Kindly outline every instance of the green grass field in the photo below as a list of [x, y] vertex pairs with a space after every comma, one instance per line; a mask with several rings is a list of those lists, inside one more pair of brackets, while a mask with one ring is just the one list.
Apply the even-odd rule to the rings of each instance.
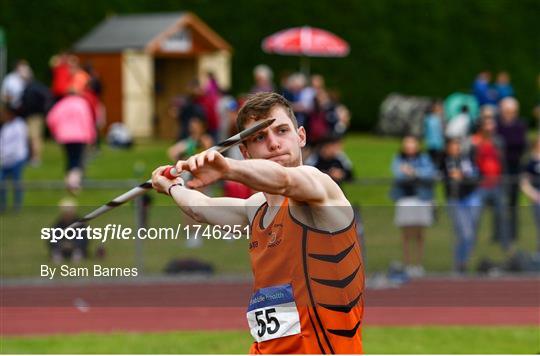
[[[39, 337], [1, 337], [0, 353], [164, 353], [246, 353], [252, 340], [247, 331], [233, 332], [205, 332], [129, 333], [62, 335]], [[369, 327], [364, 330], [365, 353], [536, 353], [540, 351], [539, 328], [529, 327]], [[40, 228], [51, 225], [57, 214], [57, 202], [66, 195], [62, 189], [28, 190], [25, 200], [25, 207], [20, 214], [9, 213], [0, 217], [0, 276], [6, 277], [37, 276], [39, 265], [48, 261], [45, 243], [39, 239]], [[387, 181], [372, 185], [348, 185], [344, 187], [351, 201], [360, 205], [365, 223], [367, 260], [367, 272], [386, 270], [390, 261], [400, 259], [400, 245], [399, 232], [393, 224], [393, 206], [389, 198]], [[213, 262], [220, 273], [249, 273], [250, 269], [246, 244], [246, 240], [227, 243], [216, 241], [206, 242], [202, 249], [188, 250], [182, 241], [142, 241], [145, 273], [152, 274], [160, 273], [168, 259], [189, 256]], [[165, 163], [166, 142], [148, 142], [137, 145], [132, 151], [117, 151], [104, 146], [102, 152], [88, 163], [87, 179], [130, 180], [134, 183], [144, 180], [156, 166]], [[357, 178], [390, 178], [390, 162], [399, 145], [395, 139], [363, 135], [350, 135], [345, 143], [346, 150], [354, 164]], [[427, 232], [425, 265], [429, 271], [448, 272], [451, 267], [453, 235], [445, 212], [440, 208], [438, 223]], [[25, 180], [33, 182], [48, 180], [62, 180], [64, 156], [58, 146], [50, 142], [46, 145], [43, 165], [39, 168], [26, 168]], [[150, 214], [150, 226], [174, 226], [182, 220], [167, 197], [152, 193], [154, 207]], [[103, 265], [135, 265], [135, 242], [114, 241], [106, 243], [107, 255]], [[124, 189], [87, 189], [78, 197], [81, 213], [85, 213], [124, 191]], [[134, 210], [132, 205], [126, 205], [96, 220], [94, 226], [102, 226], [111, 223], [134, 227]], [[502, 257], [498, 247], [489, 242], [487, 225], [490, 221], [484, 220], [474, 259], [484, 256]], [[522, 237], [519, 248], [534, 249], [533, 225], [528, 207], [524, 207], [521, 215]], [[440, 188], [437, 194], [439, 203], [444, 203]]]
[[[0, 252], [1, 276], [36, 276], [40, 265], [49, 261], [45, 244], [39, 237], [41, 228], [51, 226], [58, 213], [57, 202], [67, 194], [61, 189], [27, 190], [24, 210], [18, 214], [10, 213], [0, 216]], [[142, 242], [128, 241], [110, 241], [106, 243], [107, 255], [104, 265], [135, 265], [136, 242], [143, 246], [144, 272], [150, 274], [159, 273], [169, 259], [190, 256], [213, 262], [218, 272], [237, 273], [250, 273], [245, 240], [228, 243], [223, 241], [206, 241], [203, 248], [192, 250], [187, 249], [183, 241], [146, 241]], [[380, 183], [366, 185], [348, 184], [344, 188], [351, 201], [360, 206], [365, 226], [365, 233], [367, 257], [366, 263], [368, 272], [385, 270], [390, 262], [401, 258], [401, 244], [398, 229], [392, 224], [394, 208], [388, 196], [389, 186], [387, 180]], [[88, 161], [87, 178], [94, 180], [128, 180], [128, 187], [146, 179], [155, 167], [166, 162], [165, 151], [167, 143], [158, 141], [142, 143], [130, 151], [115, 150], [105, 146], [100, 154]], [[350, 135], [345, 142], [346, 150], [354, 164], [357, 178], [390, 178], [390, 162], [399, 145], [397, 139], [363, 135]], [[429, 271], [443, 272], [451, 270], [454, 235], [444, 208], [439, 207], [437, 224], [427, 230], [425, 265]], [[60, 147], [49, 141], [46, 146], [43, 165], [39, 168], [26, 168], [25, 181], [62, 180], [64, 158]], [[167, 196], [152, 194], [153, 204], [149, 219], [150, 227], [175, 226], [183, 221]], [[80, 214], [84, 214], [126, 190], [124, 189], [92, 189], [88, 188], [78, 197]], [[490, 243], [488, 214], [484, 214], [484, 219], [472, 265], [485, 255], [501, 261], [503, 257], [498, 245]], [[95, 220], [91, 226], [98, 227], [111, 223], [134, 227], [134, 205], [128, 204]], [[520, 249], [533, 250], [535, 246], [534, 227], [528, 205], [521, 208], [521, 238], [518, 245]], [[437, 195], [439, 204], [444, 204], [440, 186]]]
[[[90, 354], [246, 354], [252, 341], [251, 337], [247, 331], [228, 331], [224, 332], [178, 332], [156, 333], [124, 333], [65, 335], [38, 337], [8, 337], [2, 339], [1, 352], [13, 354], [26, 353], [63, 354], [67, 353]], [[533, 354], [540, 352], [540, 338], [538, 328], [532, 327], [367, 327], [363, 332], [364, 353], [369, 354]]]

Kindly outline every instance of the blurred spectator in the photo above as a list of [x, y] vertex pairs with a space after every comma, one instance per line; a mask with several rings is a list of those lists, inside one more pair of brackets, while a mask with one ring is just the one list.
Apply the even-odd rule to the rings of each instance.
[[44, 119], [47, 112], [51, 106], [53, 101], [52, 94], [46, 86], [31, 76], [30, 77], [22, 96], [22, 102], [21, 111], [27, 122], [31, 149], [30, 165], [37, 166], [41, 165], [44, 128]]
[[330, 97], [332, 101], [335, 105], [335, 112], [334, 121], [330, 121], [331, 130], [333, 135], [343, 136], [346, 132], [350, 125], [351, 118], [351, 114], [349, 110], [341, 101], [340, 94], [338, 90], [329, 90], [328, 92]]
[[224, 192], [224, 196], [233, 198], [246, 199], [250, 197], [254, 192], [247, 186], [241, 183], [234, 181], [226, 180], [228, 181], [224, 181], [224, 187], [223, 185]]
[[[238, 109], [238, 103], [231, 97], [224, 96], [221, 100], [227, 100], [222, 104], [226, 106], [222, 115], [223, 130], [224, 128], [222, 139], [230, 137], [238, 133], [238, 129], [236, 124], [236, 120]], [[247, 199], [254, 193], [251, 189], [242, 183], [226, 180], [223, 183], [224, 196], [234, 198]], [[227, 157], [238, 160], [244, 159], [238, 145], [230, 148], [223, 154]]]
[[[206, 127], [204, 121], [200, 118], [196, 117], [192, 117], [189, 123], [189, 136], [185, 139], [179, 141], [169, 148], [167, 152], [169, 158], [172, 162], [176, 162], [181, 159], [185, 159], [209, 148], [213, 145], [212, 137], [206, 133]], [[186, 247], [191, 248], [197, 248], [201, 247], [203, 243], [203, 239], [198, 233], [198, 229], [191, 229], [187, 232], [192, 235], [186, 236]], [[197, 224], [195, 220], [187, 215], [184, 215], [184, 225], [187, 226]], [[187, 181], [192, 177], [188, 174], [183, 174], [182, 177]], [[198, 190], [202, 191], [209, 188], [204, 188]]]
[[[224, 123], [223, 124], [224, 128], [226, 126], [227, 130], [223, 132], [223, 139], [234, 136], [238, 133], [237, 120], [236, 120], [239, 107], [239, 103], [234, 99], [231, 96], [228, 102], [224, 112], [223, 119]], [[240, 151], [239, 144], [228, 149], [224, 154], [225, 156], [233, 159], [240, 160], [245, 159]]]
[[425, 146], [432, 161], [436, 168], [440, 166], [444, 150], [444, 130], [443, 107], [441, 100], [435, 100], [431, 105], [424, 120], [424, 136]]
[[293, 108], [295, 116], [297, 120], [299, 126], [305, 126], [307, 115], [306, 109], [301, 101], [301, 97], [302, 93], [306, 87], [306, 79], [303, 73], [294, 73], [289, 76], [287, 80], [284, 94], [286, 94], [285, 98], [290, 102]]
[[406, 270], [409, 276], [414, 277], [422, 276], [425, 272], [422, 263], [424, 240], [424, 229], [433, 223], [433, 181], [435, 177], [435, 169], [428, 155], [420, 152], [418, 140], [412, 136], [403, 137], [401, 152], [393, 159], [392, 168], [394, 182], [391, 192], [391, 197], [396, 203], [395, 224], [401, 228], [403, 244], [403, 262], [406, 266]]
[[69, 61], [71, 78], [68, 90], [72, 92], [83, 93], [87, 88], [90, 81], [90, 75], [81, 67], [78, 57], [72, 56]]
[[325, 81], [324, 77], [319, 74], [313, 74], [311, 77], [311, 84], [304, 89], [301, 95], [301, 100], [304, 106], [309, 112], [314, 109], [315, 99], [317, 95], [321, 92], [326, 90]]
[[519, 188], [519, 177], [522, 166], [522, 159], [526, 149], [527, 143], [526, 138], [527, 132], [527, 128], [523, 120], [519, 119], [519, 105], [518, 100], [508, 97], [501, 100], [499, 109], [500, 117], [497, 128], [497, 132], [503, 141], [504, 147], [505, 169], [505, 191], [507, 195], [509, 225], [510, 240], [515, 241], [518, 237], [518, 224], [519, 218], [518, 214]]
[[[46, 241], [49, 246], [50, 258], [56, 264], [60, 264], [65, 260], [70, 260], [75, 263], [79, 262], [84, 258], [88, 258], [88, 242], [89, 242], [85, 225], [78, 227], [77, 232], [82, 238], [67, 239], [65, 238], [58, 240], [54, 243], [50, 240]], [[77, 215], [77, 204], [75, 200], [71, 198], [64, 198], [59, 203], [60, 215], [54, 223], [53, 228], [64, 230], [79, 219]]]
[[124, 123], [118, 122], [114, 122], [109, 128], [107, 135], [107, 142], [110, 146], [114, 148], [127, 149], [131, 148], [133, 144], [133, 138], [131, 133]]
[[496, 90], [492, 89], [490, 85], [492, 74], [488, 71], [481, 71], [477, 76], [473, 84], [472, 91], [473, 89], [473, 94], [477, 100], [480, 106], [489, 105], [495, 105], [497, 101], [497, 94]]
[[279, 80], [280, 85], [279, 92], [283, 97], [290, 101], [291, 96], [292, 98], [292, 93], [290, 92], [288, 88], [289, 84], [289, 79], [292, 74], [292, 72], [288, 70], [284, 70], [286, 71], [282, 71], [280, 75]]
[[83, 160], [85, 145], [93, 143], [96, 137], [96, 132], [94, 118], [91, 108], [87, 101], [83, 97], [73, 94], [65, 97], [56, 103], [47, 115], [47, 124], [56, 142], [63, 145], [66, 153], [66, 175], [65, 179], [66, 187], [71, 193], [76, 193], [81, 188], [81, 184], [83, 172]]
[[0, 128], [0, 212], [4, 212], [7, 207], [7, 180], [11, 179], [13, 184], [14, 194], [14, 199], [13, 206], [15, 211], [19, 211], [22, 207], [23, 197], [22, 176], [25, 164], [28, 157], [28, 133], [26, 124], [22, 118], [18, 116], [15, 109], [7, 105], [3, 105], [2, 110], [2, 125]]
[[449, 215], [451, 219], [456, 237], [454, 257], [454, 265], [455, 269], [458, 273], [462, 273], [466, 272], [471, 253], [476, 241], [476, 228], [480, 212], [480, 198], [477, 192], [478, 176], [478, 170], [471, 158], [467, 155], [462, 154], [460, 147], [460, 141], [456, 139], [449, 139], [446, 145], [446, 150], [444, 158], [442, 162], [441, 170], [443, 174], [445, 190], [447, 200]]
[[70, 88], [72, 75], [71, 70], [71, 66], [70, 62], [74, 61], [74, 57], [66, 52], [63, 52], [59, 54], [54, 56], [50, 60], [49, 64], [51, 68], [52, 76], [52, 81], [51, 90], [53, 94], [55, 102], [59, 101], [63, 97], [68, 94]]
[[103, 85], [101, 80], [99, 74], [92, 65], [91, 63], [87, 63], [84, 65], [84, 69], [88, 74], [90, 78], [87, 84], [87, 88], [93, 92], [96, 96], [101, 97], [103, 90]]
[[510, 76], [507, 71], [502, 71], [497, 74], [496, 81], [494, 85], [497, 95], [497, 101], [499, 102], [503, 99], [507, 97], [514, 97], [514, 90], [511, 84], [510, 80]]
[[274, 92], [273, 77], [273, 72], [270, 67], [264, 64], [259, 64], [254, 68], [253, 73], [255, 85], [251, 88], [250, 93], [253, 94], [260, 92]]
[[540, 73], [537, 78], [537, 103], [533, 110], [533, 115], [536, 119], [537, 123], [537, 132], [540, 137]]
[[206, 132], [206, 128], [203, 119], [196, 117], [192, 117], [189, 126], [189, 136], [185, 139], [179, 141], [168, 149], [168, 156], [171, 161], [175, 162], [178, 160], [189, 157], [197, 153], [205, 150], [209, 148], [213, 145], [213, 139]]
[[220, 97], [221, 96], [221, 92], [214, 76], [212, 73], [207, 73], [207, 79], [205, 84], [203, 88], [203, 94], [202, 99], [200, 103], [204, 110], [206, 117], [207, 130], [213, 140], [217, 141], [218, 139], [219, 122], [218, 109], [217, 105]]
[[353, 172], [352, 163], [343, 150], [341, 138], [337, 136], [329, 136], [320, 142], [317, 151], [308, 158], [306, 165], [314, 166], [331, 177], [339, 186], [344, 182], [351, 181], [353, 178]]
[[468, 106], [463, 105], [459, 114], [451, 119], [448, 123], [446, 129], [445, 134], [447, 138], [453, 139], [457, 139], [461, 141], [465, 140], [470, 133], [472, 124], [472, 119], [470, 115]]
[[325, 81], [323, 76], [318, 74], [311, 75], [310, 85], [304, 86], [299, 95], [298, 100], [301, 108], [303, 108], [305, 114], [304, 122], [301, 126], [308, 126], [307, 119], [308, 121], [315, 110], [316, 101], [318, 96], [326, 92]]
[[304, 85], [302, 90], [300, 91], [298, 99], [298, 106], [302, 111], [304, 116], [302, 125], [298, 126], [303, 126], [307, 123], [305, 122], [315, 109], [315, 102], [316, 98], [321, 92], [326, 90], [325, 85], [325, 81], [323, 76], [318, 74], [311, 75], [310, 85]]
[[90, 63], [88, 63], [84, 66], [84, 70], [89, 76], [88, 81], [82, 92], [82, 96], [88, 101], [92, 109], [94, 116], [94, 121], [96, 125], [96, 149], [99, 149], [101, 144], [100, 131], [106, 126], [106, 110], [101, 98], [103, 87], [98, 74]]
[[468, 144], [474, 161], [478, 168], [481, 178], [478, 191], [481, 201], [481, 207], [490, 204], [493, 208], [493, 225], [492, 240], [499, 242], [504, 250], [509, 250], [508, 221], [506, 210], [506, 198], [503, 187], [502, 180], [504, 169], [504, 151], [503, 142], [500, 137], [496, 135], [496, 124], [495, 119], [490, 116], [485, 116], [481, 118], [479, 131], [475, 135], [471, 136]]
[[206, 123], [206, 114], [201, 104], [202, 100], [203, 91], [197, 79], [193, 79], [188, 85], [187, 90], [187, 96], [181, 98], [176, 105], [178, 110], [177, 114], [180, 130], [177, 140], [181, 140], [187, 138], [189, 135], [189, 123], [194, 116], [203, 119]]
[[337, 101], [336, 95], [332, 96], [327, 90], [320, 90], [317, 94], [315, 101], [314, 110], [311, 114], [308, 122], [306, 128], [308, 143], [312, 145], [317, 144], [319, 140], [328, 135], [339, 136], [343, 136], [350, 123], [350, 113], [348, 109]]
[[533, 218], [536, 225], [537, 237], [537, 252], [540, 253], [540, 136], [538, 136], [534, 142], [529, 159], [525, 167], [524, 173], [521, 180], [521, 188], [525, 195], [530, 199], [532, 204]]
[[22, 102], [22, 96], [27, 83], [31, 77], [31, 68], [26, 60], [18, 60], [12, 72], [8, 73], [4, 79], [3, 79], [0, 91], [0, 101], [5, 104], [16, 110], [20, 109]]
[[226, 139], [231, 136], [231, 131], [235, 131], [236, 126], [234, 120], [231, 121], [231, 115], [233, 115], [233, 119], [235, 119], [238, 105], [234, 97], [228, 93], [224, 93], [219, 99], [217, 105], [217, 111], [219, 119], [219, 125], [218, 138], [216, 141], [220, 142]]

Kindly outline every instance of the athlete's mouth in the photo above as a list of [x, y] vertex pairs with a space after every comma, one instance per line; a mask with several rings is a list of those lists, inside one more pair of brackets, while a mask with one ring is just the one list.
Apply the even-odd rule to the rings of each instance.
[[280, 160], [284, 158], [286, 158], [284, 157], [288, 155], [285, 152], [284, 154], [274, 155], [267, 158], [267, 159], [272, 160]]

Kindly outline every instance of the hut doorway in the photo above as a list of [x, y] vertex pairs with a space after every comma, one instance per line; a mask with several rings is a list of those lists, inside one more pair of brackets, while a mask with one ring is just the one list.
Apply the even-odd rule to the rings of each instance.
[[187, 89], [189, 82], [193, 79], [197, 78], [197, 64], [195, 59], [191, 58], [156, 58], [154, 62], [155, 84], [155, 108], [154, 129], [157, 136], [166, 139], [174, 140], [178, 137], [179, 131], [179, 126], [177, 118], [174, 114], [174, 110], [170, 110], [174, 104], [176, 97], [187, 94]]

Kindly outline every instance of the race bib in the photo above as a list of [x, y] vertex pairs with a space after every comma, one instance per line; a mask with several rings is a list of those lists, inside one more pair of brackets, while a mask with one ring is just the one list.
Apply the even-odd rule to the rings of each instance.
[[275, 286], [260, 289], [252, 295], [247, 313], [247, 317], [251, 333], [254, 339], [258, 342], [265, 341], [301, 333], [300, 320], [293, 293], [291, 284], [284, 285]]

